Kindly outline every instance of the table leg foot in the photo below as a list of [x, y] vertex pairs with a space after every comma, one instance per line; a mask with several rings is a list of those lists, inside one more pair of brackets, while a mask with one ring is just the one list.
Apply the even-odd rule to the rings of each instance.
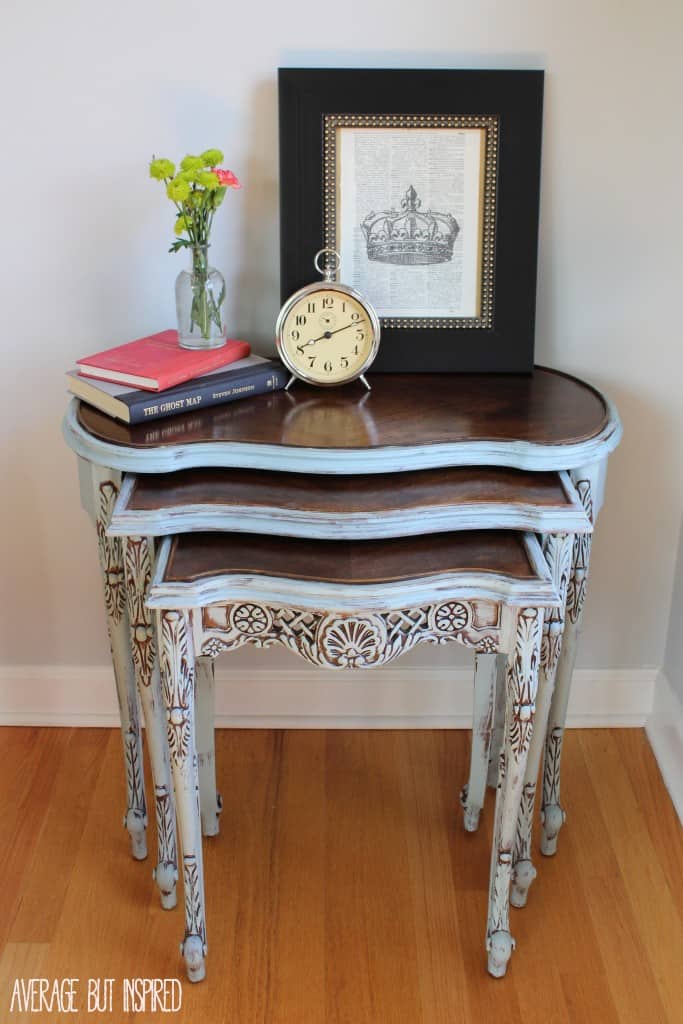
[[162, 909], [173, 909], [177, 904], [177, 899], [176, 886], [178, 875], [176, 864], [173, 862], [160, 862], [153, 872], [153, 877], [159, 890]]
[[517, 908], [521, 908], [526, 906], [529, 889], [538, 872], [530, 860], [518, 861], [514, 867], [510, 895], [510, 901], [512, 905]]
[[462, 789], [460, 795], [460, 802], [463, 809], [463, 823], [465, 831], [472, 833], [477, 831], [479, 826], [479, 821], [482, 808], [474, 806], [468, 802], [468, 792], [469, 788], [467, 784]]
[[566, 819], [566, 814], [559, 804], [545, 806], [541, 814], [541, 819], [543, 828], [540, 845], [541, 853], [545, 856], [553, 856], [557, 851], [557, 845], [559, 832]]
[[488, 955], [487, 969], [490, 975], [497, 978], [504, 977], [507, 970], [507, 966], [515, 946], [515, 940], [508, 931], [499, 930], [490, 935], [487, 939], [486, 948]]
[[181, 953], [185, 960], [187, 976], [190, 982], [195, 983], [202, 981], [206, 977], [205, 948], [201, 936], [197, 935], [187, 935], [180, 947]]
[[132, 857], [137, 860], [145, 860], [148, 854], [146, 836], [146, 816], [142, 815], [140, 811], [135, 809], [130, 809], [124, 817], [123, 824], [129, 833]]

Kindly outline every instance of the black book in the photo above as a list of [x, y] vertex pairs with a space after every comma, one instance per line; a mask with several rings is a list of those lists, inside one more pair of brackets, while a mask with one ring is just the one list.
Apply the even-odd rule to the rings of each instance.
[[76, 371], [67, 372], [68, 390], [79, 398], [104, 412], [131, 425], [166, 417], [186, 411], [201, 409], [284, 388], [290, 376], [279, 361], [255, 355], [251, 355], [243, 359], [161, 392], [152, 392], [82, 376]]

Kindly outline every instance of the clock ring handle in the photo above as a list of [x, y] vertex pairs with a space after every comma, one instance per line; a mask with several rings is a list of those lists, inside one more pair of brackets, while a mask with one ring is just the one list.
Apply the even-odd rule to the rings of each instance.
[[[336, 280], [336, 276], [341, 264], [341, 257], [338, 251], [333, 248], [326, 247], [318, 251], [314, 259], [314, 265], [317, 271], [323, 276], [323, 281], [332, 282]], [[322, 262], [325, 265], [321, 265], [321, 257], [326, 257]], [[334, 259], [329, 258], [334, 256]]]

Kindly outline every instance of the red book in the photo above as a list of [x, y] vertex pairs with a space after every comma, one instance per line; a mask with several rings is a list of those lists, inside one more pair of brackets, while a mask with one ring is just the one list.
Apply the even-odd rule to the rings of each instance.
[[81, 375], [107, 381], [124, 384], [147, 391], [163, 391], [250, 355], [250, 345], [244, 341], [230, 339], [221, 348], [206, 350], [191, 350], [179, 348], [177, 330], [167, 330], [162, 332], [130, 342], [78, 360], [76, 364]]

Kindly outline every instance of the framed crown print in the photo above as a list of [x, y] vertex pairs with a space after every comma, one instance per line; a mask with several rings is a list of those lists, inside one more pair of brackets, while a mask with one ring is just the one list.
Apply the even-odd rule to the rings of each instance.
[[281, 287], [283, 298], [300, 288], [310, 276], [310, 256], [323, 246], [337, 251], [341, 257], [340, 279], [367, 296], [380, 317], [382, 342], [371, 372], [529, 372], [533, 366], [543, 79], [541, 71], [289, 69], [279, 70], [280, 157]]

